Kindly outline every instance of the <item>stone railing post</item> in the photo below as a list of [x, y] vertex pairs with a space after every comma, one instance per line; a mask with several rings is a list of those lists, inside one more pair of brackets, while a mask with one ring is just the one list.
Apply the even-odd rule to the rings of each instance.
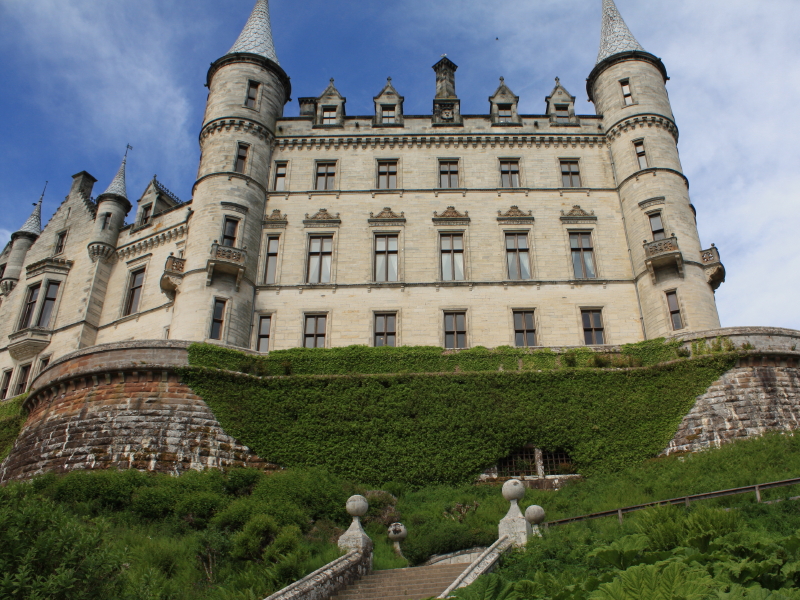
[[405, 540], [408, 534], [406, 527], [401, 523], [397, 522], [391, 524], [388, 529], [388, 539], [393, 542], [395, 553], [402, 558], [405, 558], [402, 553], [401, 546], [401, 542]]
[[504, 484], [502, 490], [503, 497], [511, 503], [508, 513], [499, 523], [499, 538], [507, 536], [513, 545], [519, 547], [524, 547], [532, 535], [541, 535], [537, 526], [544, 520], [544, 510], [538, 506], [530, 506], [523, 516], [517, 502], [525, 497], [526, 489], [520, 480], [511, 479]]
[[339, 538], [338, 543], [339, 548], [347, 551], [354, 550], [361, 552], [367, 552], [371, 553], [372, 547], [372, 542], [363, 529], [361, 522], [361, 518], [367, 513], [369, 506], [368, 501], [362, 495], [354, 495], [346, 502], [346, 508], [349, 515], [354, 518], [348, 530]]

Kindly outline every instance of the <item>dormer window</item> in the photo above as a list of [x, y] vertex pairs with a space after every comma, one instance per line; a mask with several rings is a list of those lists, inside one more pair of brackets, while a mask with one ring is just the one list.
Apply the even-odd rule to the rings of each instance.
[[323, 107], [322, 118], [322, 125], [337, 125], [337, 111], [336, 107]]
[[381, 107], [381, 124], [396, 124], [396, 105], [385, 105]]
[[[149, 224], [152, 218], [152, 205], [147, 204], [142, 209], [140, 223], [141, 227]], [[107, 229], [107, 228], [110, 223], [111, 213], [106, 213], [103, 217], [103, 229]]]
[[250, 81], [248, 82], [247, 97], [244, 105], [248, 108], [255, 109], [257, 101], [260, 84], [256, 82]]
[[67, 235], [67, 231], [64, 231], [59, 233], [56, 240], [55, 253], [56, 255], [60, 254], [64, 252]]
[[561, 123], [569, 123], [569, 105], [563, 104], [556, 104], [555, 107], [556, 122]]
[[511, 122], [512, 118], [512, 104], [498, 104], [498, 123], [506, 123]]

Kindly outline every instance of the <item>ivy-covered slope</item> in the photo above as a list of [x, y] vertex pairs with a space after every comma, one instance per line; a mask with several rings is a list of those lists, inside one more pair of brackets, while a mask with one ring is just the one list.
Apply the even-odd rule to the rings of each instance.
[[[718, 354], [641, 368], [613, 369], [554, 367], [558, 364], [608, 364], [587, 351], [559, 357], [547, 352], [528, 353], [512, 349], [486, 350], [447, 354], [440, 349], [400, 348], [391, 350], [363, 348], [276, 352], [265, 359], [214, 346], [194, 345], [190, 350], [190, 367], [183, 370], [184, 381], [206, 401], [225, 430], [264, 459], [289, 467], [321, 466], [341, 476], [373, 484], [395, 481], [416, 485], [464, 482], [529, 442], [545, 449], [567, 449], [580, 473], [610, 472], [658, 454], [668, 443], [698, 396], [735, 363], [734, 354]], [[626, 354], [645, 364], [677, 356], [675, 346], [660, 343], [632, 346]], [[271, 373], [280, 368], [296, 373], [302, 372], [382, 372], [393, 367], [393, 374], [303, 375], [260, 377], [231, 370]], [[415, 373], [417, 368], [431, 368], [431, 363], [445, 373]]]

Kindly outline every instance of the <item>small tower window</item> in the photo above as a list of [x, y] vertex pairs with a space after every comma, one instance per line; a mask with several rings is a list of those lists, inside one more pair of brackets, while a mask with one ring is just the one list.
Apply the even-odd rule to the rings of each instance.
[[383, 314], [375, 314], [374, 347], [396, 347], [396, 313], [387, 313]]
[[501, 180], [501, 187], [506, 188], [519, 188], [519, 160], [506, 160], [500, 162]]
[[305, 318], [304, 343], [304, 347], [309, 348], [325, 348], [326, 329], [327, 315], [307, 315]]
[[279, 236], [269, 236], [267, 242], [267, 255], [266, 262], [265, 283], [270, 284], [274, 284], [276, 281], [277, 266], [278, 260], [279, 240]]
[[569, 105], [561, 104], [556, 104], [555, 107], [556, 122], [561, 123], [569, 123]]
[[127, 316], [138, 312], [140, 303], [145, 273], [145, 269], [141, 269], [131, 273], [129, 287], [123, 316]]
[[396, 105], [385, 105], [381, 107], [381, 124], [396, 124]]
[[579, 164], [577, 160], [562, 160], [560, 162], [562, 178], [562, 186], [566, 188], [570, 187], [575, 188], [581, 187], [581, 180], [579, 168]]
[[287, 162], [280, 162], [276, 163], [274, 185], [274, 191], [286, 191]]
[[604, 329], [601, 310], [582, 310], [582, 318], [585, 341], [586, 345], [601, 345], [605, 343], [604, 336]]
[[6, 267], [6, 264], [2, 264], [1, 266], [0, 264], [0, 279], [2, 279], [3, 278]]
[[238, 220], [226, 217], [224, 223], [222, 241], [222, 245], [226, 247], [235, 247], [237, 239], [239, 221]]
[[625, 79], [625, 80], [620, 81], [621, 88], [623, 96], [625, 106], [630, 106], [634, 104], [632, 97], [631, 89], [630, 85], [629, 80]]
[[634, 146], [636, 155], [640, 169], [648, 169], [648, 160], [646, 154], [644, 142], [643, 140], [639, 140], [634, 142]]
[[666, 236], [663, 224], [662, 216], [660, 212], [649, 214], [650, 225], [653, 237], [653, 241], [657, 241], [661, 240], [666, 239]]
[[337, 107], [323, 107], [322, 122], [323, 125], [333, 125], [337, 124]]
[[332, 162], [330, 163], [318, 163], [317, 165], [316, 182], [315, 189], [319, 191], [332, 190], [335, 188], [336, 162]]
[[[141, 227], [149, 224], [151, 220], [152, 216], [152, 205], [147, 205], [142, 208], [140, 223]], [[106, 229], [110, 226], [111, 213], [106, 213], [103, 217], [103, 224], [101, 228]]]
[[40, 294], [41, 284], [37, 284], [30, 287], [28, 290], [20, 322], [19, 329], [25, 329], [31, 326], [36, 305]]
[[534, 315], [534, 311], [514, 311], [513, 316], [514, 320], [515, 340], [516, 347], [536, 347], [536, 337]]
[[673, 330], [679, 330], [684, 328], [684, 325], [676, 291], [672, 291], [666, 293], [666, 294]]
[[498, 104], [498, 123], [507, 123], [512, 121], [512, 104]]
[[60, 285], [60, 282], [49, 282], [46, 289], [46, 292], [41, 312], [37, 321], [37, 327], [48, 328], [50, 324], [52, 314], [56, 301]]
[[64, 252], [67, 235], [67, 231], [64, 231], [59, 233], [56, 240], [55, 253], [56, 255], [60, 254]]
[[235, 166], [235, 172], [241, 173], [245, 173], [246, 166], [248, 157], [249, 147], [247, 144], [242, 144], [238, 144], [237, 156]]
[[261, 316], [259, 320], [258, 338], [257, 347], [257, 352], [267, 352], [269, 349], [269, 344], [271, 332], [271, 316]]
[[248, 108], [255, 109], [257, 101], [260, 84], [256, 82], [251, 81], [248, 83], [247, 96], [245, 106]]
[[378, 163], [378, 189], [397, 189], [397, 161], [382, 161]]
[[227, 302], [225, 300], [215, 299], [214, 304], [212, 318], [212, 322], [210, 334], [210, 339], [217, 340], [222, 340], [222, 333], [224, 322], [224, 315]]

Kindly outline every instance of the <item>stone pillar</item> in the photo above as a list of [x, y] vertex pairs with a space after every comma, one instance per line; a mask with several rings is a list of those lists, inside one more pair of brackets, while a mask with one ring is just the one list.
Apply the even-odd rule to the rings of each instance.
[[505, 517], [500, 521], [499, 528], [499, 538], [507, 536], [514, 546], [524, 547], [532, 533], [531, 527], [523, 515], [518, 505], [518, 501], [525, 497], [526, 489], [525, 487], [519, 480], [513, 479], [506, 482], [503, 486], [502, 491], [503, 497], [511, 503], [510, 509]]
[[348, 499], [346, 506], [347, 511], [353, 518], [351, 526], [338, 540], [338, 545], [340, 549], [348, 551], [354, 550], [362, 552], [371, 552], [373, 545], [371, 540], [364, 531], [360, 520], [367, 512], [369, 507], [368, 502], [362, 495], [355, 495]]

